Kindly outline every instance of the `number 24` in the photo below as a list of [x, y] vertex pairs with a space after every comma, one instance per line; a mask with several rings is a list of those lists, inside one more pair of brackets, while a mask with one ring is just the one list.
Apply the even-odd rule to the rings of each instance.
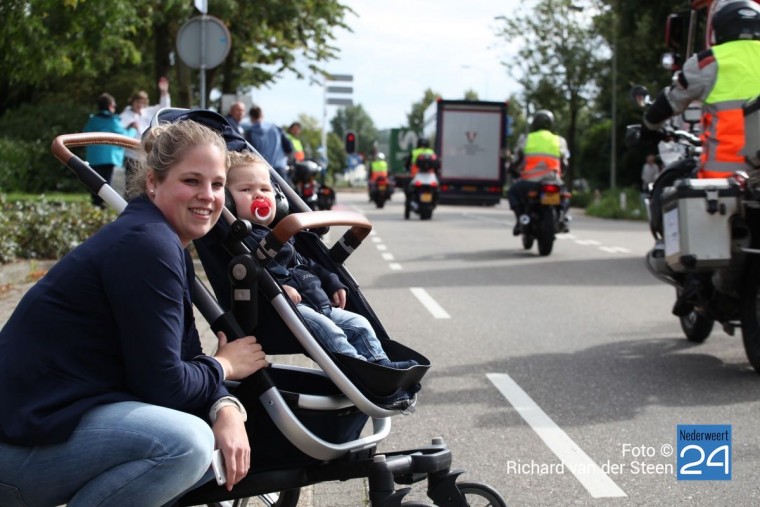
[[[717, 467], [723, 466], [726, 476], [729, 472], [729, 464], [728, 453], [729, 449], [727, 445], [723, 445], [713, 450], [709, 455], [705, 464], [706, 466]], [[679, 472], [685, 475], [691, 474], [696, 475], [702, 475], [702, 470], [691, 470], [691, 468], [697, 467], [705, 461], [705, 452], [702, 447], [695, 445], [688, 445], [681, 450], [680, 455], [682, 459], [689, 450], [694, 450], [698, 451], [699, 459], [685, 464], [681, 468]], [[720, 452], [723, 452], [724, 456], [724, 461], [713, 461], [713, 457]]]

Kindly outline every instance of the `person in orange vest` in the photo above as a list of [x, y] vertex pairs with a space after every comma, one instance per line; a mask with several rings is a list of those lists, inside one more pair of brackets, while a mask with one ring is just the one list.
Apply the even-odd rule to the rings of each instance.
[[385, 156], [383, 152], [379, 152], [374, 160], [370, 164], [370, 169], [369, 180], [372, 184], [378, 178], [382, 176], [387, 178], [388, 174], [388, 164]]
[[513, 174], [520, 178], [510, 185], [507, 194], [510, 207], [515, 214], [516, 223], [513, 230], [515, 236], [519, 235], [521, 231], [520, 216], [524, 213], [523, 204], [524, 198], [530, 187], [530, 182], [537, 182], [553, 176], [560, 178], [569, 157], [566, 140], [562, 137], [552, 132], [554, 124], [554, 115], [549, 110], [539, 110], [534, 114], [531, 124], [531, 132], [526, 136], [521, 136], [517, 143]]
[[420, 138], [417, 142], [417, 147], [411, 151], [411, 152], [405, 163], [405, 165], [409, 172], [412, 178], [416, 175], [419, 170], [419, 168], [416, 162], [418, 157], [421, 155], [434, 155], [435, 151], [429, 146], [429, 140], [425, 138]]
[[300, 136], [302, 127], [299, 122], [293, 122], [288, 128], [286, 134], [293, 146], [293, 151], [289, 155], [293, 162], [301, 162], [305, 160], [305, 152]]
[[702, 150], [697, 178], [728, 178], [738, 171], [748, 171], [752, 168], [746, 161], [744, 153], [744, 123], [742, 106], [746, 100], [760, 95], [760, 4], [751, 0], [716, 0], [709, 6], [707, 35], [709, 48], [690, 57], [675, 76], [672, 85], [664, 89], [644, 115], [640, 136], [642, 142], [657, 142], [663, 137], [659, 130], [667, 119], [682, 112], [694, 101], [702, 101]]

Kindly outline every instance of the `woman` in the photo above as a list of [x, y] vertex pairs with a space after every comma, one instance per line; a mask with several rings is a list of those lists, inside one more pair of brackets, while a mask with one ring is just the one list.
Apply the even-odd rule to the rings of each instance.
[[157, 506], [169, 503], [188, 490], [214, 477], [209, 469], [215, 446], [224, 452], [228, 490], [248, 472], [251, 454], [244, 426], [245, 410], [224, 388], [223, 380], [240, 380], [267, 365], [264, 353], [253, 336], [228, 343], [221, 332], [215, 357], [203, 356], [193, 316], [190, 287], [194, 276], [193, 264], [184, 247], [209, 231], [221, 213], [228, 160], [225, 143], [217, 133], [191, 120], [153, 128], [142, 143], [147, 159], [132, 187], [141, 190], [120, 216], [67, 255], [25, 295], [0, 334], [0, 504], [4, 506]]

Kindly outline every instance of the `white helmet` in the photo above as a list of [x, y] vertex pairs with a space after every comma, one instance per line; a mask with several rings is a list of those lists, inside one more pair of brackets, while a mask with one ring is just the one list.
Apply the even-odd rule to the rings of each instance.
[[384, 153], [380, 152], [377, 155], [377, 159], [380, 160], [385, 160], [385, 157]]

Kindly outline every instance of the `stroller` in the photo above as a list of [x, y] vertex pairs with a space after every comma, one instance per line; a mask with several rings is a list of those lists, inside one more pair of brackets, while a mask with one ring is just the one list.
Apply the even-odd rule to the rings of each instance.
[[[433, 438], [430, 444], [403, 451], [378, 452], [377, 446], [390, 434], [392, 416], [413, 413], [420, 382], [431, 365], [427, 357], [390, 339], [343, 263], [368, 235], [372, 226], [361, 214], [343, 211], [312, 211], [271, 168], [272, 180], [280, 185], [277, 221], [269, 235], [259, 245], [246, 244], [247, 224], [225, 209], [217, 227], [194, 245], [216, 296], [196, 277], [193, 289], [193, 301], [214, 332], [223, 331], [232, 339], [254, 333], [268, 355], [304, 353], [320, 367], [314, 368], [275, 364], [230, 387], [250, 413], [246, 427], [252, 444], [251, 471], [230, 492], [213, 481], [187, 493], [178, 503], [184, 506], [208, 504], [231, 500], [237, 505], [246, 505], [249, 497], [258, 497], [267, 505], [296, 507], [301, 488], [323, 482], [367, 478], [371, 507], [430, 505], [421, 502], [403, 502], [411, 487], [396, 489], [396, 484], [408, 486], [427, 479], [427, 495], [438, 506], [467, 506], [475, 497], [487, 505], [506, 506], [503, 498], [493, 488], [478, 482], [456, 482], [463, 470], [451, 469], [452, 454], [441, 438]], [[298, 251], [337, 272], [350, 291], [346, 308], [367, 317], [391, 360], [414, 359], [418, 364], [402, 371], [328, 352], [320, 346], [280, 286], [263, 266], [293, 236]], [[135, 149], [139, 142], [114, 133], [65, 134], [54, 139], [52, 153], [92, 191], [120, 212], [127, 205], [120, 195], [68, 148], [97, 144], [110, 144]], [[222, 133], [231, 151], [254, 150], [218, 113], [202, 110], [181, 110], [168, 108], [158, 112], [152, 123], [193, 119]], [[331, 226], [346, 226], [349, 230], [328, 250], [320, 237]], [[371, 432], [362, 432], [368, 420], [372, 419]]]

